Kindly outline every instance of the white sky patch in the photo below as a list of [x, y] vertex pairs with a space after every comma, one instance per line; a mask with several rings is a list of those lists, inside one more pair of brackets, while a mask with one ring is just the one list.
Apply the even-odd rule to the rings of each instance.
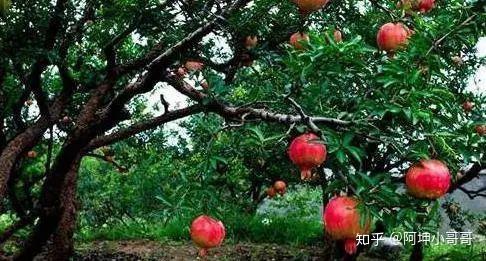
[[[469, 80], [469, 84], [466, 90], [475, 93], [482, 94], [486, 94], [486, 65], [482, 65], [476, 72], [474, 76], [472, 76]], [[486, 55], [486, 37], [481, 37], [476, 45], [477, 54], [475, 54], [479, 57], [485, 57]]]

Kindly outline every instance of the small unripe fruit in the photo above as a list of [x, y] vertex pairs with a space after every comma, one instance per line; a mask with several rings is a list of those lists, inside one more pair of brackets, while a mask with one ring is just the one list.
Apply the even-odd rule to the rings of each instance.
[[105, 160], [109, 162], [114, 162], [114, 157], [112, 156], [105, 156]]
[[465, 112], [471, 112], [474, 106], [474, 102], [473, 104], [471, 101], [467, 101], [463, 103], [462, 106], [462, 107]]
[[27, 99], [29, 100], [26, 100], [25, 104], [29, 106], [33, 104], [33, 101], [31, 99]]
[[276, 197], [274, 196], [278, 193], [277, 192], [273, 186], [271, 186], [267, 188], [266, 193], [269, 198], [271, 198]]
[[32, 150], [27, 152], [27, 157], [30, 158], [36, 158], [37, 156], [37, 152]]
[[204, 67], [204, 63], [196, 61], [187, 61], [185, 64], [185, 68], [189, 71], [199, 71], [203, 69]]
[[342, 34], [339, 30], [335, 30], [333, 34], [335, 42], [337, 43], [342, 42]]
[[273, 187], [277, 193], [281, 194], [279, 195], [284, 195], [286, 191], [286, 183], [283, 181], [279, 180], [274, 183]]
[[87, 20], [85, 24], [87, 25], [85, 26], [90, 26], [95, 23], [94, 22], [93, 20], [92, 20]]
[[245, 38], [244, 45], [247, 50], [255, 48], [257, 46], [258, 40], [257, 36], [248, 36]]
[[292, 46], [297, 49], [302, 49], [304, 48], [302, 44], [300, 43], [304, 42], [308, 42], [310, 39], [307, 33], [298, 32], [293, 34], [292, 34], [289, 41]]
[[387, 23], [382, 26], [379, 30], [377, 34], [377, 41], [378, 47], [382, 50], [392, 53], [399, 49], [405, 47], [408, 41], [408, 37], [414, 32], [409, 30], [406, 26], [400, 23]]
[[486, 134], [486, 125], [476, 125], [475, 128], [477, 134], [481, 136], [482, 136]]

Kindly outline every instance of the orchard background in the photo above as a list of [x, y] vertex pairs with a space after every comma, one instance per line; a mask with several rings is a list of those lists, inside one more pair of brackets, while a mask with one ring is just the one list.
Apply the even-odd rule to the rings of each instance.
[[[51, 260], [116, 258], [137, 259], [142, 252], [154, 259], [196, 258], [196, 247], [188, 246], [190, 221], [204, 213], [224, 222], [227, 237], [222, 247], [209, 251], [213, 259], [270, 259], [325, 260], [366, 258], [370, 247], [359, 247], [356, 253], [344, 253], [341, 239], [324, 231], [322, 216], [324, 207], [333, 197], [346, 195], [356, 200], [361, 225], [372, 219], [370, 231], [388, 234], [400, 231], [435, 232], [449, 220], [452, 230], [471, 229], [475, 236], [472, 246], [408, 246], [392, 259], [481, 260], [485, 255], [484, 235], [486, 230], [484, 211], [469, 213], [450, 195], [459, 192], [484, 207], [486, 192], [484, 177], [486, 120], [485, 81], [472, 82], [486, 58], [478, 55], [477, 43], [486, 33], [485, 1], [436, 0], [434, 6], [423, 7], [422, 1], [333, 0], [329, 1], [221, 0], [58, 0], [54, 1], [0, 0], [0, 195], [1, 256], [18, 260]], [[404, 175], [413, 164], [430, 159], [439, 160], [447, 166], [450, 184], [439, 199], [420, 199], [407, 192]], [[314, 164], [308, 180], [301, 181], [299, 169], [288, 156], [290, 143], [303, 133], [316, 133], [315, 146], [326, 146], [327, 154], [325, 161]], [[377, 37], [378, 31], [388, 22], [396, 25], [391, 34]], [[275, 181], [285, 181], [287, 190], [277, 189]], [[175, 105], [176, 95], [184, 95], [185, 101]], [[176, 122], [175, 128], [163, 127]]]

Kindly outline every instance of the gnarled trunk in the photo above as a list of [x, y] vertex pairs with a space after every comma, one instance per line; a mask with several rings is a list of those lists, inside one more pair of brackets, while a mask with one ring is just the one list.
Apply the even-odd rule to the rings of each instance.
[[73, 237], [76, 226], [76, 203], [77, 175], [80, 163], [78, 159], [72, 166], [65, 179], [60, 197], [62, 214], [57, 229], [53, 235], [51, 244], [48, 246], [47, 260], [68, 260], [74, 250], [74, 242]]

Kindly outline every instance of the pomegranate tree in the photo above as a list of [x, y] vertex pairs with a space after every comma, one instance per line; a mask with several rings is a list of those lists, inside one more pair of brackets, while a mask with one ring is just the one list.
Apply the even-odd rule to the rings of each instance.
[[[335, 197], [330, 200], [326, 206], [323, 215], [323, 220], [326, 232], [335, 240], [344, 240], [345, 253], [352, 254], [356, 253], [357, 249], [356, 234], [369, 234], [371, 227], [371, 218], [367, 217], [365, 221], [360, 223], [361, 215], [357, 208], [358, 202], [356, 198], [344, 196]], [[359, 225], [363, 223], [363, 226]]]
[[441, 197], [448, 192], [451, 181], [451, 177], [447, 166], [442, 162], [438, 160], [422, 160], [410, 167], [406, 174], [406, 183], [408, 191], [411, 195], [417, 198], [432, 199], [436, 199]]
[[308, 42], [310, 38], [309, 38], [308, 34], [300, 32], [295, 32], [297, 33], [292, 34], [289, 41], [292, 46], [297, 49], [303, 49], [303, 44], [302, 46], [301, 42]]
[[293, 0], [293, 2], [298, 6], [300, 14], [308, 14], [314, 11], [316, 11], [320, 9], [326, 5], [329, 0]]
[[289, 147], [288, 152], [290, 158], [293, 163], [298, 166], [301, 172], [301, 179], [306, 180], [311, 178], [312, 168], [319, 166], [325, 161], [327, 153], [326, 146], [322, 144], [318, 136], [312, 133], [307, 133], [299, 136], [292, 141]]
[[211, 217], [205, 215], [201, 215], [194, 219], [191, 225], [190, 230], [190, 235], [193, 242], [200, 248], [199, 252], [199, 256], [206, 256], [208, 249], [220, 246], [224, 239], [226, 233], [225, 228], [222, 222], [218, 220]]
[[377, 43], [380, 49], [385, 51], [389, 53], [393, 53], [397, 50], [404, 47], [408, 41], [408, 37], [410, 36], [411, 32], [406, 26], [401, 23], [386, 23], [380, 28], [377, 34]]

